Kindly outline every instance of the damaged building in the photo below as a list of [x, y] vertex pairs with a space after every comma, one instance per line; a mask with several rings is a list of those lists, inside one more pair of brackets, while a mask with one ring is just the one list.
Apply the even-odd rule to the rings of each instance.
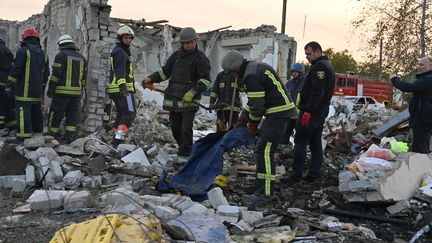
[[[106, 91], [110, 72], [109, 55], [115, 44], [117, 36], [116, 32], [120, 25], [127, 24], [133, 28], [136, 34], [131, 51], [137, 88], [145, 76], [160, 69], [170, 54], [178, 48], [179, 44], [178, 32], [182, 29], [165, 23], [169, 21], [161, 21], [147, 22], [143, 19], [138, 21], [115, 18], [110, 17], [111, 7], [106, 0], [51, 0], [46, 4], [42, 13], [34, 15], [24, 21], [14, 21], [0, 20], [0, 36], [14, 53], [19, 46], [22, 31], [27, 28], [34, 27], [38, 30], [41, 36], [41, 44], [46, 51], [52, 64], [58, 48], [56, 43], [59, 37], [64, 34], [70, 34], [83, 54], [88, 59], [88, 69], [86, 93], [83, 97], [83, 123], [82, 130], [86, 132], [94, 132], [110, 119], [105, 107], [110, 103]], [[276, 27], [264, 25], [255, 29], [244, 29], [236, 31], [220, 29], [199, 34], [199, 48], [204, 51], [210, 60], [212, 68], [211, 77], [215, 78], [217, 73], [221, 71], [220, 60], [225, 53], [233, 49], [239, 50], [246, 58], [267, 63], [277, 70], [281, 78], [285, 80], [290, 66], [295, 60], [297, 46], [294, 38], [276, 32]]]

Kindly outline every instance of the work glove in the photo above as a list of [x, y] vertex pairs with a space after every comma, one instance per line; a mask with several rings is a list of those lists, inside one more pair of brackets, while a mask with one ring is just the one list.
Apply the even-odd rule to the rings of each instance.
[[124, 97], [126, 97], [128, 94], [128, 92], [126, 84], [123, 84], [119, 85], [119, 90], [120, 90], [119, 94]]
[[306, 112], [302, 115], [301, 122], [302, 127], [306, 128], [307, 127], [309, 126], [309, 122], [311, 117], [311, 114], [307, 112]]
[[226, 124], [224, 120], [218, 119], [217, 120], [216, 124], [217, 126], [217, 130], [218, 132], [222, 132], [227, 131]]
[[246, 127], [248, 121], [246, 115], [246, 113], [242, 111], [240, 114], [238, 119], [235, 125], [234, 126], [235, 128]]
[[258, 124], [260, 123], [252, 122], [248, 122], [247, 124], [247, 128], [249, 132], [253, 135], [256, 135], [258, 131]]
[[391, 149], [392, 152], [395, 153], [404, 153], [408, 152], [409, 148], [408, 144], [404, 142], [392, 141], [390, 141]]
[[190, 91], [189, 89], [188, 93], [187, 91], [183, 97], [182, 101], [186, 104], [190, 104], [192, 102], [193, 98], [196, 94], [196, 90], [195, 92], [192, 88]]
[[148, 89], [151, 90], [156, 90], [156, 88], [153, 83], [143, 83], [143, 87]]
[[150, 77], [147, 77], [142, 80], [142, 84], [143, 88], [146, 88], [151, 90], [155, 90], [155, 86], [154, 86], [153, 82], [152, 82]]

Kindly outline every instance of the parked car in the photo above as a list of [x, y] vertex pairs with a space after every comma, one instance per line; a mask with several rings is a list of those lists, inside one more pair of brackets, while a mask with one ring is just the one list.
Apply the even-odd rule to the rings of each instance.
[[385, 104], [378, 101], [374, 98], [370, 96], [345, 96], [344, 98], [349, 101], [353, 103], [356, 108], [366, 107], [368, 109], [381, 109], [385, 108]]

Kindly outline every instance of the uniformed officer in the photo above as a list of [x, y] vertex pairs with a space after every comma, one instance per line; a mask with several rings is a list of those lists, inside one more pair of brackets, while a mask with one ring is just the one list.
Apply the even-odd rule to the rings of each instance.
[[256, 183], [255, 193], [251, 195], [247, 195], [243, 196], [243, 200], [247, 202], [265, 202], [274, 194], [275, 172], [275, 167], [274, 154], [279, 144], [284, 129], [286, 125], [286, 121], [291, 115], [295, 107], [288, 91], [274, 69], [270, 66], [264, 63], [260, 63], [245, 60], [240, 52], [236, 51], [230, 51], [222, 58], [222, 66], [224, 70], [235, 78], [243, 79], [245, 86], [248, 102], [244, 111], [240, 115], [239, 121], [237, 122], [236, 127], [246, 126], [252, 134], [256, 134], [258, 125], [264, 116], [267, 118], [262, 122], [259, 137], [255, 149], [255, 159], [257, 164]]
[[120, 27], [117, 33], [118, 41], [111, 54], [110, 60], [111, 66], [110, 78], [111, 82], [108, 87], [109, 96], [115, 104], [117, 112], [114, 127], [116, 128], [112, 144], [116, 147], [122, 142], [124, 141], [129, 129], [134, 121], [136, 114], [136, 102], [134, 98], [135, 89], [134, 82], [133, 65], [130, 58], [131, 54], [130, 50], [130, 46], [134, 37], [134, 31], [128, 26], [125, 25]]
[[44, 88], [48, 79], [49, 75], [48, 57], [41, 48], [39, 34], [34, 28], [30, 28], [23, 31], [21, 46], [17, 51], [15, 61], [8, 78], [9, 82], [14, 85], [15, 93], [18, 132], [17, 135], [18, 139], [28, 138], [43, 133], [43, 128], [42, 103]]
[[193, 140], [193, 132], [192, 128], [195, 115], [199, 107], [191, 101], [200, 102], [202, 92], [206, 91], [210, 86], [210, 64], [209, 60], [202, 51], [198, 50], [197, 45], [198, 36], [195, 30], [189, 26], [181, 30], [180, 35], [181, 48], [173, 53], [168, 59], [165, 65], [158, 71], [143, 80], [143, 86], [150, 89], [154, 89], [153, 83], [158, 83], [163, 81], [169, 79], [169, 83], [166, 89], [163, 104], [164, 109], [170, 111], [170, 125], [172, 133], [179, 147], [176, 163], [181, 164], [187, 161], [191, 152]]
[[238, 116], [241, 110], [242, 106], [242, 102], [239, 91], [244, 92], [244, 86], [242, 80], [238, 80], [234, 78], [230, 75], [222, 71], [217, 76], [214, 82], [211, 93], [210, 102], [210, 108], [220, 107], [217, 110], [217, 131], [220, 132], [226, 131], [234, 127], [238, 119]]
[[47, 96], [53, 98], [51, 103], [48, 123], [49, 133], [60, 140], [62, 140], [60, 133], [60, 128], [61, 122], [65, 116], [66, 117], [65, 126], [64, 128], [65, 132], [64, 138], [68, 144], [70, 143], [75, 139], [77, 128], [79, 121], [80, 101], [81, 95], [86, 83], [87, 64], [86, 60], [79, 51], [70, 35], [62, 35], [58, 40], [59, 51], [52, 66], [52, 74], [50, 78]]
[[[296, 127], [294, 154], [293, 172], [289, 178], [288, 183], [292, 185], [304, 180], [310, 183], [317, 181], [320, 176], [320, 170], [323, 160], [322, 137], [323, 124], [328, 114], [330, 102], [332, 97], [335, 84], [335, 72], [327, 57], [322, 53], [322, 49], [319, 43], [315, 42], [311, 42], [304, 46], [306, 57], [311, 64], [310, 69], [305, 78], [305, 83], [301, 93], [299, 108], [300, 112]], [[311, 161], [307, 176], [303, 179], [303, 173], [306, 156], [306, 148], [309, 144], [311, 153]]]

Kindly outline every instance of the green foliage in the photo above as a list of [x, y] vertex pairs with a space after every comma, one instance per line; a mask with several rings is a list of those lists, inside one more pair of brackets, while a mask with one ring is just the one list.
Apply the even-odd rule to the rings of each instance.
[[379, 62], [380, 44], [382, 40], [382, 69], [383, 73], [390, 73], [407, 74], [415, 71], [417, 59], [420, 57], [422, 47], [427, 46], [425, 55], [432, 55], [432, 50], [430, 47], [432, 43], [432, 20], [430, 8], [423, 14], [424, 3], [429, 6], [432, 4], [432, 0], [365, 0], [358, 3], [362, 5], [362, 11], [352, 24], [358, 32], [359, 31], [366, 40], [362, 48], [366, 56], [367, 63], [360, 68], [361, 72], [366, 72], [376, 76], [377, 72], [376, 66]]
[[335, 52], [332, 48], [330, 48], [324, 51], [324, 52], [327, 57], [328, 57], [330, 62], [337, 73], [344, 73], [348, 71], [351, 71], [356, 72], [357, 70], [357, 63], [350, 53], [349, 55], [348, 50], [344, 50], [339, 52]]

